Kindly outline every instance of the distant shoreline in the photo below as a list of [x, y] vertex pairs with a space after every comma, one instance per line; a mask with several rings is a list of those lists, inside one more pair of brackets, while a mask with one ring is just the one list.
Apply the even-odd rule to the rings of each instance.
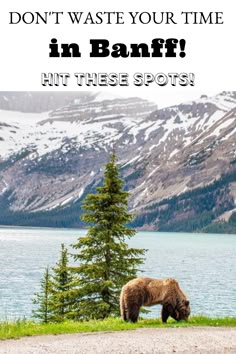
[[[66, 231], [79, 230], [87, 231], [90, 227], [86, 228], [79, 227], [81, 228], [65, 227], [55, 227], [33, 226], [29, 226], [9, 225], [0, 225], [0, 230], [3, 229], [13, 229], [40, 230], [62, 230]], [[223, 236], [226, 235], [236, 235], [235, 233], [230, 233], [224, 232], [226, 233], [208, 232], [201, 232], [193, 231], [195, 232], [177, 231], [157, 231], [153, 230], [135, 229], [136, 233], [143, 233], [141, 232], [148, 233], [171, 234], [180, 234], [178, 235], [187, 234], [192, 234], [219, 235]]]
[[53, 230], [53, 229], [60, 230], [88, 230], [85, 228], [72, 228], [56, 227], [52, 227], [34, 226], [26, 226], [8, 225], [0, 225], [0, 229], [32, 229], [36, 229]]

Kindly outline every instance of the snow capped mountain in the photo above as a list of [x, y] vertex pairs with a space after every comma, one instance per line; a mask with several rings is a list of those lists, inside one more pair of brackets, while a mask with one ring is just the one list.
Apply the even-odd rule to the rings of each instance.
[[133, 137], [139, 131], [138, 124], [143, 122], [144, 117], [152, 112], [156, 107], [155, 105], [143, 100], [137, 99], [106, 99], [104, 94], [99, 100], [100, 95], [96, 95], [93, 100], [86, 103], [82, 103], [77, 99], [72, 103], [66, 106], [53, 111], [40, 113], [25, 113], [13, 111], [0, 110], [0, 117], [1, 130], [0, 154], [1, 158], [5, 159], [13, 154], [18, 153], [23, 150], [30, 150], [35, 153], [38, 157], [52, 152], [63, 147], [62, 152], [68, 151], [64, 141], [69, 141], [78, 147], [82, 147], [87, 149], [95, 146], [105, 149], [110, 146], [112, 142], [119, 140], [121, 132], [130, 131]]
[[[144, 209], [164, 200], [212, 183], [233, 168], [236, 157], [236, 92], [224, 92], [214, 97], [203, 96], [195, 101], [158, 110], [156, 105], [140, 98], [124, 98], [111, 96], [103, 93], [92, 94], [86, 93], [39, 93], [15, 93], [1, 92], [0, 97], [0, 199], [8, 192], [9, 208], [13, 211], [36, 212], [61, 208], [80, 202], [86, 193], [99, 183], [102, 175], [102, 167], [107, 160], [113, 145], [118, 153], [122, 174], [131, 193], [130, 208], [138, 214], [142, 213]], [[231, 196], [236, 200], [236, 189], [232, 183]]]

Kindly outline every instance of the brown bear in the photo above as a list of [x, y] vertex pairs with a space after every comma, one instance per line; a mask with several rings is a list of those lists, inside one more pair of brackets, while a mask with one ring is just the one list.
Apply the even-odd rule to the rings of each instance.
[[126, 321], [136, 322], [138, 319], [139, 313], [141, 306], [150, 306], [160, 304], [163, 306], [161, 315], [163, 323], [166, 323], [169, 315], [177, 321], [183, 320], [187, 320], [190, 314], [190, 308], [189, 301], [186, 296], [180, 288], [178, 282], [174, 279], [169, 278], [163, 280], [148, 278], [136, 278], [130, 281], [125, 285], [123, 286], [120, 297], [120, 309], [122, 318]]

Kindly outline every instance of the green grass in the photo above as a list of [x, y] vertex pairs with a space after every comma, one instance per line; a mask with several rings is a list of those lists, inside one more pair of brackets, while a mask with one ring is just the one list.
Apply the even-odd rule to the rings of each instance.
[[155, 328], [182, 327], [205, 326], [217, 326], [236, 327], [236, 317], [217, 318], [199, 317], [191, 317], [188, 322], [176, 322], [173, 320], [169, 320], [167, 324], [162, 324], [159, 319], [143, 319], [134, 324], [125, 322], [117, 318], [111, 318], [103, 320], [93, 320], [86, 322], [74, 322], [70, 321], [61, 323], [56, 323], [42, 324], [31, 321], [21, 320], [14, 322], [5, 321], [0, 323], [0, 339], [18, 338], [25, 336], [30, 336], [48, 334], [55, 334], [86, 332], [112, 331], [131, 330], [138, 328]]

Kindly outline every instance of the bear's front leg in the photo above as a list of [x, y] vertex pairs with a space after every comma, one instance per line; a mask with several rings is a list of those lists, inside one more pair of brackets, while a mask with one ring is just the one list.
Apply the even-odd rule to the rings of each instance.
[[165, 323], [166, 323], [168, 318], [170, 315], [168, 308], [168, 306], [164, 305], [163, 305], [161, 314], [162, 322]]

